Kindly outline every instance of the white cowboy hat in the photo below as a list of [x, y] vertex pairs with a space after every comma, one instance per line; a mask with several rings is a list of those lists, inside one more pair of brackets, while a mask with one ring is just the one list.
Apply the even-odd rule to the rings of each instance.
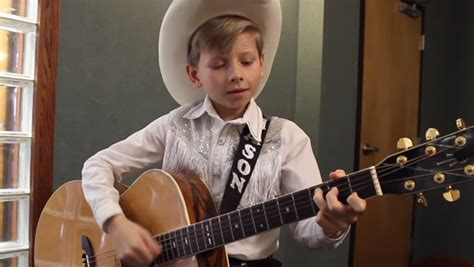
[[276, 53], [280, 37], [282, 19], [281, 14], [280, 0], [173, 0], [164, 17], [160, 31], [159, 44], [159, 64], [163, 80], [170, 94], [179, 104], [184, 105], [203, 99], [205, 95], [203, 91], [194, 88], [186, 73], [187, 57], [188, 44], [191, 36], [200, 25], [212, 18], [224, 15], [236, 15], [244, 17], [252, 21], [259, 27], [264, 43], [264, 53], [265, 57], [264, 72], [264, 76], [256, 93], [255, 97], [259, 95], [263, 88], [269, 76], [274, 57]]

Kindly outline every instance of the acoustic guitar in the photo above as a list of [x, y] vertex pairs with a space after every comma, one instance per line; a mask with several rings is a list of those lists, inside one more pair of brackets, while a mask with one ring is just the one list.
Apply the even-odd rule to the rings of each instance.
[[[353, 192], [357, 192], [360, 197], [367, 198], [389, 194], [406, 195], [417, 195], [419, 203], [425, 202], [422, 192], [438, 188], [446, 188], [445, 198], [451, 202], [459, 197], [459, 192], [453, 185], [474, 180], [474, 127], [460, 127], [461, 130], [439, 138], [432, 134], [428, 138], [428, 142], [412, 147], [402, 138], [399, 145], [404, 150], [389, 156], [377, 165], [349, 174], [345, 177], [281, 196], [262, 203], [227, 213], [218, 215], [206, 186], [200, 178], [191, 174], [171, 174], [161, 170], [151, 170], [144, 173], [128, 188], [121, 193], [120, 204], [126, 216], [149, 230], [157, 241], [163, 245], [163, 252], [154, 262], [153, 266], [229, 266], [224, 245], [293, 222], [315, 216], [319, 210], [313, 201], [313, 192], [317, 186], [327, 193], [332, 187], [338, 187], [342, 202]], [[122, 266], [117, 258], [111, 238], [100, 230], [83, 195], [80, 181], [72, 181], [65, 184], [55, 191], [42, 211], [36, 231], [34, 261], [36, 267], [73, 266]]]

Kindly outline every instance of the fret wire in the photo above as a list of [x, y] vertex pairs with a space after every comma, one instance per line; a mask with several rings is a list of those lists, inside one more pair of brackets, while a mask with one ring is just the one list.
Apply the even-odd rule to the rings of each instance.
[[239, 218], [241, 226], [242, 233], [245, 239], [245, 237], [246, 237], [244, 229], [244, 226], [242, 222], [242, 217], [240, 211], [240, 209], [238, 210], [237, 211], [239, 215]]
[[[310, 199], [312, 200], [313, 198], [312, 191], [314, 191], [310, 189], [312, 188], [308, 188], [307, 191]], [[315, 207], [314, 201], [313, 203], [312, 201], [311, 205], [313, 212], [313, 214], [317, 214]]]
[[210, 229], [209, 233], [210, 231], [212, 238], [213, 242], [212, 244], [214, 248], [216, 244], [214, 233], [214, 230], [212, 224], [212, 220], [209, 220], [209, 225]]
[[[231, 243], [230, 242], [235, 240], [232, 235], [232, 229], [230, 224], [230, 220], [229, 219], [228, 214], [225, 214], [221, 216], [223, 221], [221, 224], [223, 227], [222, 226], [223, 235], [224, 233], [227, 235], [224, 235], [224, 241], [227, 243]], [[229, 220], [226, 224], [225, 222], [226, 218], [228, 220]], [[225, 227], [227, 227], [227, 231]], [[230, 235], [229, 237], [229, 233], [230, 231]]]
[[[167, 244], [166, 246], [166, 243], [164, 243], [164, 253], [165, 251], [164, 256], [166, 257], [166, 261], [169, 261], [170, 260], [169, 253], [169, 252], [166, 248]], [[166, 239], [167, 241], [166, 235], [167, 237], [167, 233], [166, 232], [164, 236]]]
[[284, 225], [284, 223], [280, 208], [279, 198], [276, 198], [277, 205], [277, 209], [279, 214], [281, 225]]
[[253, 213], [250, 207], [249, 209], [251, 218], [254, 230], [256, 234], [258, 233], [255, 223], [255, 219], [253, 215]]
[[193, 224], [194, 231], [195, 241], [196, 239], [197, 251], [195, 252], [199, 252], [200, 250], [198, 238], [196, 228], [196, 224]]
[[188, 226], [190, 227], [186, 227], [186, 233], [185, 240], [187, 240], [188, 245], [190, 252], [191, 255], [195, 253], [195, 251], [193, 249], [193, 245], [192, 241], [193, 237], [192, 238], [192, 233], [191, 229], [192, 225]]
[[173, 232], [170, 232], [170, 244], [171, 254], [173, 257], [173, 259], [176, 259], [174, 248], [173, 243], [173, 235], [172, 237]]
[[267, 227], [267, 229], [270, 229], [267, 216], [266, 212], [265, 203], [264, 201], [262, 204], [262, 207], [265, 220]]
[[295, 211], [296, 219], [299, 220], [299, 218], [297, 210], [295, 203], [294, 196], [293, 192], [291, 195], [290, 193], [293, 205]]
[[268, 201], [266, 205], [264, 205], [267, 218], [269, 218], [268, 220], [270, 226], [270, 222], [272, 228], [277, 227], [282, 225], [282, 223], [280, 215], [278, 211], [278, 204], [276, 199], [271, 199], [273, 200]]
[[[264, 229], [262, 221], [262, 219], [266, 219], [261, 215], [263, 215], [263, 211], [261, 211], [263, 208], [264, 207], [259, 204], [251, 207], [251, 212], [253, 216], [255, 222], [259, 221], [258, 222], [258, 228], [256, 222], [256, 226], [258, 229], [259, 234], [260, 232], [268, 230], [268, 228], [266, 229]], [[257, 213], [255, 215], [254, 212], [255, 208]]]
[[229, 219], [230, 232], [233, 240], [235, 241], [235, 238], [233, 233], [231, 221], [230, 216], [231, 213], [227, 213], [228, 221]]
[[348, 173], [347, 176], [346, 175], [349, 187], [351, 193], [353, 193], [353, 189], [351, 183], [351, 181], [349, 175]]
[[215, 242], [212, 230], [212, 224], [211, 220], [207, 220], [205, 221], [206, 223], [207, 239], [211, 248], [214, 247], [215, 247]]
[[[173, 257], [175, 258], [179, 258], [179, 250], [175, 249], [177, 248], [176, 235], [176, 233], [174, 232], [172, 232], [174, 237], [173, 236], [174, 242], [170, 243], [172, 244], [172, 250], [176, 252], [177, 256]], [[173, 254], [174, 256], [174, 253]]]
[[283, 218], [283, 214], [281, 212], [281, 204], [279, 200], [277, 202], [276, 200], [276, 205], [274, 210], [269, 211], [269, 214], [277, 213], [280, 220], [280, 224], [282, 225], [286, 223], [284, 222]]
[[225, 240], [223, 233], [222, 225], [221, 220], [220, 221], [221, 216], [218, 216], [219, 226], [219, 227], [221, 234], [224, 245], [226, 243]]
[[[203, 221], [202, 221], [203, 237], [206, 249], [207, 251], [209, 248], [209, 231], [208, 233], [206, 225], [207, 221], [207, 220]], [[211, 245], [212, 247], [212, 244]]]
[[201, 221], [199, 224], [201, 225], [201, 230], [203, 234], [204, 241], [204, 245], [205, 249], [203, 250], [205, 250], [209, 249], [207, 248], [206, 235], [204, 229], [204, 225]]
[[185, 237], [183, 233], [183, 230], [188, 228], [184, 228], [180, 230], [182, 242], [184, 251], [185, 256], [186, 255], [188, 254], [186, 250], [186, 247], [187, 243], [185, 241]]

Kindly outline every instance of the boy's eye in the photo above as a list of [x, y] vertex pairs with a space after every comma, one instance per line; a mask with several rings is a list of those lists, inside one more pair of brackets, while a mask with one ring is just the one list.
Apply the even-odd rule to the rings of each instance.
[[211, 67], [209, 68], [214, 69], [219, 69], [225, 66], [223, 65], [225, 64], [214, 64], [209, 66]]
[[245, 66], [249, 66], [252, 65], [253, 61], [251, 60], [245, 60], [240, 63]]
[[211, 62], [211, 64], [209, 64], [209, 67], [213, 69], [217, 69], [221, 68], [225, 66], [225, 62], [221, 61], [216, 61], [218, 62]]

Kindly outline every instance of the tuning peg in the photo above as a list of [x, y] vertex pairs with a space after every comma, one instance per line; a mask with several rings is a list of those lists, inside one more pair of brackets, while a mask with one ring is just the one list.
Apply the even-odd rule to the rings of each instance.
[[417, 202], [418, 203], [424, 206], [424, 207], [428, 207], [428, 203], [426, 198], [423, 194], [422, 192], [416, 194]]
[[466, 166], [465, 166], [464, 170], [467, 175], [472, 175], [470, 176], [474, 175], [474, 165], [470, 164]]
[[438, 130], [434, 128], [430, 128], [426, 131], [425, 136], [426, 140], [428, 141], [432, 141], [436, 139], [440, 134]]
[[456, 125], [458, 130], [464, 130], [466, 127], [466, 125], [463, 118], [458, 118], [456, 121]]
[[411, 147], [413, 147], [413, 143], [411, 139], [404, 137], [405, 138], [400, 138], [397, 143], [397, 149], [400, 150], [405, 150]]
[[445, 189], [448, 190], [444, 193], [443, 194], [444, 199], [449, 202], [453, 202], [458, 200], [459, 199], [461, 194], [459, 190], [457, 189], [455, 189], [451, 186], [449, 186]]
[[457, 138], [456, 136], [455, 142], [456, 146], [457, 146], [461, 147], [466, 145], [467, 141], [466, 137], [462, 136], [458, 136]]

